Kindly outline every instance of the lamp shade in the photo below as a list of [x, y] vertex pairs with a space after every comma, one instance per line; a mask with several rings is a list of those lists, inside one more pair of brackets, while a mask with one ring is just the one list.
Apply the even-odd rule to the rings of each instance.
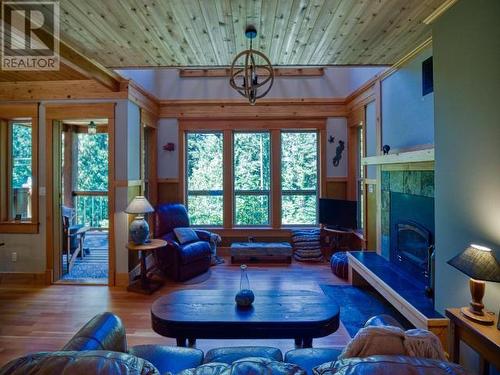
[[494, 282], [500, 282], [500, 266], [492, 250], [483, 246], [472, 244], [461, 253], [448, 261], [447, 263], [474, 279], [478, 280]]
[[136, 196], [129, 204], [126, 209], [125, 212], [129, 214], [141, 214], [154, 212], [154, 209], [148, 201], [144, 196]]

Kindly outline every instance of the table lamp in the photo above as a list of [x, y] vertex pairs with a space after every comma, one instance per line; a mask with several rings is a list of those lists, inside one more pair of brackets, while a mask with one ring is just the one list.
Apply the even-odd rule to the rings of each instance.
[[471, 244], [461, 253], [448, 261], [447, 263], [464, 273], [470, 277], [469, 283], [472, 299], [470, 303], [470, 307], [461, 307], [462, 314], [471, 320], [481, 324], [489, 325], [494, 323], [493, 315], [483, 312], [484, 306], [482, 301], [485, 291], [485, 281], [496, 282], [500, 282], [500, 266], [493, 252], [490, 248], [483, 246]]
[[154, 212], [153, 208], [146, 198], [143, 196], [136, 196], [130, 203], [126, 208], [125, 212], [129, 214], [137, 214], [137, 215], [130, 225], [129, 230], [130, 237], [134, 243], [138, 245], [143, 244], [148, 241], [149, 235], [149, 226], [147, 222], [144, 218], [144, 214]]

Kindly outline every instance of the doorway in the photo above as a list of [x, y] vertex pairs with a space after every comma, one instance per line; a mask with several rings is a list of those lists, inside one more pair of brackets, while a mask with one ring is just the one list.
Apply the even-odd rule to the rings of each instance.
[[99, 104], [46, 105], [46, 123], [50, 125], [46, 134], [46, 164], [47, 218], [46, 225], [47, 271], [50, 275], [52, 282], [68, 284], [86, 284], [115, 285], [114, 204], [114, 103]]
[[60, 144], [60, 187], [61, 237], [61, 268], [60, 273], [62, 282], [104, 284], [108, 284], [109, 238], [108, 187], [109, 164], [108, 160], [109, 148], [108, 123], [107, 119], [76, 119], [62, 122], [59, 140]]
[[58, 281], [63, 283], [108, 284], [109, 274], [109, 141], [108, 119], [75, 119], [77, 120], [58, 121], [54, 126], [54, 170], [55, 212], [60, 214], [60, 218], [54, 226], [56, 242], [55, 253], [59, 254], [58, 268]]

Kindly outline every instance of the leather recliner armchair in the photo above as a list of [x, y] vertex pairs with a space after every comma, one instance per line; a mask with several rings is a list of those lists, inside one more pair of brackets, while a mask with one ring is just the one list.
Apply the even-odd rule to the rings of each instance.
[[190, 243], [180, 244], [173, 230], [176, 228], [186, 227], [190, 226], [188, 214], [184, 205], [180, 204], [162, 204], [157, 207], [155, 211], [155, 237], [163, 239], [167, 242], [167, 246], [155, 252], [156, 261], [160, 269], [168, 276], [176, 281], [184, 281], [207, 271], [210, 265], [211, 257], [210, 237], [212, 233], [202, 230], [195, 230], [199, 240]]

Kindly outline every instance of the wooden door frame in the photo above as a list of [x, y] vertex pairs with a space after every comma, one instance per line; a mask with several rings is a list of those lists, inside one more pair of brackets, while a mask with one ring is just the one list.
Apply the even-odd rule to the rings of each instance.
[[96, 103], [94, 104], [45, 104], [46, 114], [45, 118], [46, 124], [46, 212], [46, 262], [47, 273], [51, 275], [50, 279], [51, 283], [55, 282], [54, 278], [55, 274], [55, 256], [60, 256], [60, 253], [54, 251], [54, 246], [55, 242], [53, 236], [55, 227], [54, 226], [54, 170], [53, 147], [54, 143], [52, 127], [54, 121], [72, 120], [86, 118], [108, 118], [108, 201], [109, 229], [108, 266], [108, 286], [115, 286], [116, 280], [116, 260], [114, 219], [115, 209], [115, 167], [114, 163], [115, 145], [115, 103]]

